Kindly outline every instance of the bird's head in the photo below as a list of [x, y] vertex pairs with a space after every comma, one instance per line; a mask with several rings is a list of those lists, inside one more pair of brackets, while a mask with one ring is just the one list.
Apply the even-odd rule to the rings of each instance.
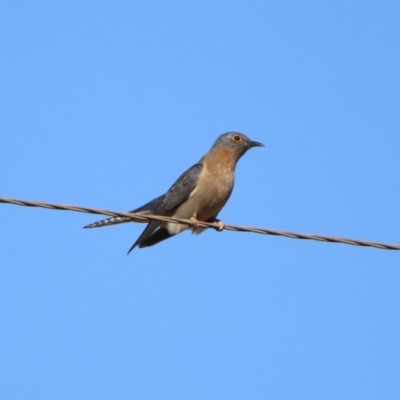
[[263, 147], [265, 145], [259, 142], [253, 141], [245, 135], [241, 133], [237, 132], [229, 132], [219, 136], [213, 145], [213, 149], [220, 148], [224, 148], [232, 150], [236, 153], [238, 159], [247, 152], [246, 151], [253, 147]]

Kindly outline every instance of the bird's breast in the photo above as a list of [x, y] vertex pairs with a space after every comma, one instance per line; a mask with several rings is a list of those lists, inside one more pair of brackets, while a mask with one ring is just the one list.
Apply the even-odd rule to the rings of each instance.
[[175, 216], [179, 218], [190, 218], [194, 216], [199, 220], [205, 221], [211, 218], [215, 218], [226, 203], [229, 198], [233, 188], [234, 182], [234, 170], [223, 165], [210, 169], [206, 164], [200, 176], [196, 187], [187, 200], [176, 211]]

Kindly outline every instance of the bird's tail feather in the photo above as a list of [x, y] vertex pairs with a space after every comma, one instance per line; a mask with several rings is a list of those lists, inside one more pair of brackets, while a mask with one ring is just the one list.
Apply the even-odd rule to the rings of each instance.
[[[112, 217], [98, 221], [83, 227], [86, 228], [96, 228], [100, 227], [109, 226], [122, 223], [131, 222], [148, 223], [148, 221], [139, 219], [135, 220], [135, 218], [121, 217], [115, 216], [117, 217]], [[140, 207], [134, 210], [130, 211], [130, 213], [135, 213], [144, 215], [148, 214], [152, 214], [160, 201], [165, 197], [162, 195]]]
[[112, 217], [102, 220], [96, 222], [88, 225], [83, 227], [86, 228], [96, 228], [100, 227], [109, 226], [117, 224], [124, 223], [131, 221], [131, 219], [126, 217], [120, 217], [116, 216], [118, 217]]

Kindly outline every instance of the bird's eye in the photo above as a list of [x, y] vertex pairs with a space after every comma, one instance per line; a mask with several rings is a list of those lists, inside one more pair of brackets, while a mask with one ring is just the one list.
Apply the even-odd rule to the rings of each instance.
[[235, 135], [234, 134], [233, 139], [235, 142], [240, 142], [242, 139], [240, 135]]

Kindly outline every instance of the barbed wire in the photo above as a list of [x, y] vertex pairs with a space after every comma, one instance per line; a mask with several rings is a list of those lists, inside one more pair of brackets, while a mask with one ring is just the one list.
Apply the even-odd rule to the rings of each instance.
[[[133, 222], [143, 221], [144, 222], [154, 220], [185, 224], [191, 226], [198, 226], [206, 228], [211, 228], [216, 230], [220, 230], [220, 225], [216, 223], [210, 223], [199, 221], [196, 223], [191, 220], [174, 218], [165, 216], [153, 215], [142, 215], [133, 213], [121, 212], [89, 207], [51, 203], [36, 201], [30, 201], [11, 198], [6, 198], [0, 197], [0, 203], [12, 204], [20, 206], [35, 207], [57, 210], [73, 211], [78, 212], [111, 216], [117, 216], [131, 218]], [[322, 235], [308, 234], [254, 227], [240, 226], [225, 224], [223, 229], [238, 232], [247, 232], [285, 237], [297, 239], [312, 240], [331, 243], [339, 243], [358, 246], [371, 247], [388, 250], [400, 250], [400, 244], [390, 244], [340, 237], [334, 237]]]

